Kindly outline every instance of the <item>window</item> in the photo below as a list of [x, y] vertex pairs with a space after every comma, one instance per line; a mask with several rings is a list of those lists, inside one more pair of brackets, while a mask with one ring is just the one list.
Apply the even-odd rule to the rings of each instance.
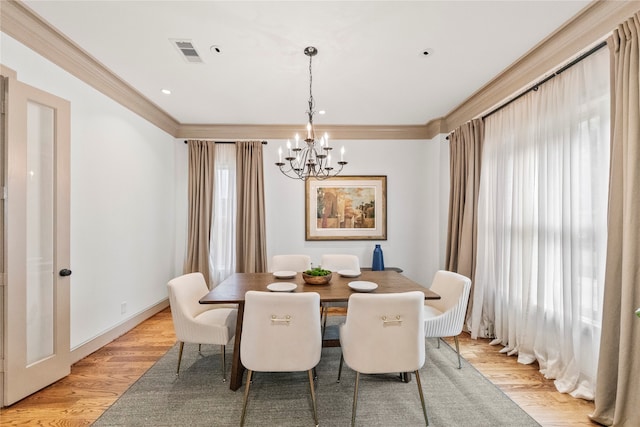
[[602, 49], [486, 119], [481, 178], [478, 206], [478, 254], [472, 318], [472, 336], [495, 334], [494, 344], [502, 343], [509, 354], [518, 354], [518, 360], [523, 363], [538, 361], [542, 373], [548, 378], [555, 378], [557, 390], [593, 400], [599, 344], [606, 249], [606, 228], [609, 164], [609, 49]]
[[215, 167], [214, 196], [210, 245], [210, 269], [214, 287], [230, 275], [235, 272], [236, 236], [236, 151], [235, 144], [217, 143], [215, 147]]

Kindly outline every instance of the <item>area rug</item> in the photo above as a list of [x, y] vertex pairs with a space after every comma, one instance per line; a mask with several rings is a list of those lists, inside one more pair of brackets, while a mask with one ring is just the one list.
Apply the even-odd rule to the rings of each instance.
[[[171, 349], [135, 383], [95, 422], [94, 426], [238, 426], [241, 418], [244, 386], [234, 393], [221, 379], [221, 359], [219, 346], [203, 346], [200, 354], [196, 344], [186, 344], [179, 377], [175, 375], [178, 351], [177, 345]], [[466, 361], [462, 360], [462, 369], [457, 369], [456, 353], [445, 344], [437, 348], [432, 338], [427, 343], [427, 360], [420, 372], [430, 426], [539, 426], [534, 420]], [[245, 426], [314, 426], [307, 373], [256, 373], [251, 387]], [[409, 384], [399, 381], [398, 375], [361, 375], [360, 380], [356, 426], [416, 426], [425, 425], [415, 378]], [[324, 348], [317, 370], [318, 378], [316, 392], [320, 426], [350, 426], [355, 373], [344, 367], [341, 382], [336, 382], [341, 348]], [[227, 363], [230, 363], [232, 346], [227, 346]]]

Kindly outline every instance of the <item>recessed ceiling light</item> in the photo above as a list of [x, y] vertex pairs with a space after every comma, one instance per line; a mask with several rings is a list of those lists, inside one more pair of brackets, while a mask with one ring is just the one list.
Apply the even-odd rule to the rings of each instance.
[[431, 56], [433, 53], [432, 49], [428, 48], [427, 49], [423, 49], [421, 52], [421, 55], [427, 57], [427, 56]]
[[326, 111], [325, 110], [321, 110], [317, 113], [321, 115], [327, 114], [326, 113]]
[[166, 95], [170, 95], [171, 93], [172, 92], [168, 89], [162, 89], [161, 92]]
[[210, 48], [211, 53], [216, 54], [221, 54], [222, 52], [222, 50], [220, 46], [216, 45], [212, 45]]

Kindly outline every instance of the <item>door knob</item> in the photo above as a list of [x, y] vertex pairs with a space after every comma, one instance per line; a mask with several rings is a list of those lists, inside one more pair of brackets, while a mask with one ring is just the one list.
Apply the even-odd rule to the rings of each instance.
[[68, 276], [70, 276], [72, 273], [72, 271], [68, 269], [63, 269], [59, 271], [59, 275], [63, 277]]

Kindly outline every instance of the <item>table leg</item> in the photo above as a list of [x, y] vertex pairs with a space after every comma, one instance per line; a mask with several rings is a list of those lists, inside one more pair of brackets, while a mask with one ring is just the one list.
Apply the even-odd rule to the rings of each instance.
[[406, 383], [411, 382], [411, 376], [412, 376], [411, 372], [402, 372], [404, 373], [400, 373], [401, 382], [402, 381]]
[[234, 391], [238, 390], [242, 385], [243, 375], [245, 369], [240, 360], [240, 344], [242, 332], [242, 328], [244, 308], [244, 301], [239, 303], [238, 304], [238, 309], [234, 345], [230, 378], [230, 389]]

